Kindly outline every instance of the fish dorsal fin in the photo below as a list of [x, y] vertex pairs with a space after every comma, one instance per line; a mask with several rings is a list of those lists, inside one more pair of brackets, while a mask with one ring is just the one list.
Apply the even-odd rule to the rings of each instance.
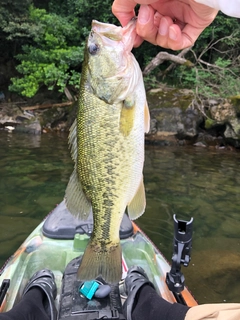
[[131, 201], [128, 205], [128, 214], [131, 220], [134, 220], [138, 218], [144, 213], [146, 205], [145, 189], [144, 187], [143, 178], [142, 178], [137, 191], [135, 195]]
[[82, 187], [77, 175], [76, 169], [75, 168], [69, 180], [69, 182], [65, 193], [66, 205], [71, 214], [83, 220], [87, 219], [91, 211], [91, 204], [89, 200], [86, 197], [82, 189]]
[[149, 132], [150, 128], [150, 115], [147, 101], [145, 102], [144, 113], [144, 132], [147, 133]]
[[71, 156], [74, 162], [76, 163], [77, 159], [77, 123], [76, 119], [75, 119], [70, 129], [69, 134], [68, 141], [70, 146]]

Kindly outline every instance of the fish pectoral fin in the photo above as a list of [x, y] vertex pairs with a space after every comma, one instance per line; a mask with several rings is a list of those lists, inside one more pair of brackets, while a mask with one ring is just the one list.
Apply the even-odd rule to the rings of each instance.
[[120, 132], [124, 135], [122, 136], [127, 137], [130, 133], [132, 129], [134, 124], [135, 110], [136, 109], [135, 106], [134, 102], [129, 96], [129, 98], [123, 101], [122, 104], [121, 112], [120, 117]]
[[128, 205], [128, 214], [131, 220], [134, 220], [138, 218], [144, 213], [146, 205], [145, 188], [144, 189], [143, 177], [138, 188], [138, 189], [135, 195], [131, 201]]
[[147, 101], [146, 101], [144, 109], [144, 129], [145, 133], [148, 133], [150, 129], [150, 115]]
[[71, 214], [80, 219], [85, 220], [87, 219], [91, 211], [91, 204], [89, 200], [86, 197], [82, 189], [81, 183], [80, 182], [77, 176], [76, 170], [75, 168], [69, 180], [65, 193], [66, 205]]
[[70, 146], [71, 156], [74, 162], [76, 163], [77, 159], [77, 123], [76, 119], [75, 119], [70, 129], [68, 140]]

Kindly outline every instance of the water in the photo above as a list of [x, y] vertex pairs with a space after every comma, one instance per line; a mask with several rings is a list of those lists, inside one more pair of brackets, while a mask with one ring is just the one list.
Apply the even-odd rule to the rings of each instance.
[[[167, 259], [171, 260], [172, 250], [173, 228], [172, 215], [176, 214], [178, 218], [188, 220], [194, 216], [194, 229], [192, 259], [188, 268], [181, 268], [185, 275], [187, 285], [199, 303], [224, 302], [239, 302], [240, 280], [240, 216], [239, 212], [240, 202], [240, 183], [239, 166], [240, 154], [234, 151], [197, 149], [193, 147], [148, 147], [146, 149], [146, 156], [144, 172], [147, 201], [146, 213], [137, 222], [157, 246]], [[0, 244], [0, 266], [14, 252], [39, 222], [62, 200], [69, 177], [73, 168], [73, 164], [69, 154], [66, 135], [53, 135], [49, 134], [38, 136], [0, 132], [0, 217], [1, 221]]]

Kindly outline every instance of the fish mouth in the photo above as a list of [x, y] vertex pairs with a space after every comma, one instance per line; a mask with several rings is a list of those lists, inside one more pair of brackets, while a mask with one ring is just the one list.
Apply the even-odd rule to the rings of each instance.
[[113, 41], [122, 42], [124, 46], [124, 49], [129, 52], [132, 50], [135, 39], [137, 35], [136, 32], [136, 22], [137, 18], [134, 18], [130, 20], [130, 22], [124, 27], [116, 26], [112, 24], [104, 23], [94, 20], [92, 22], [92, 32], [96, 33], [97, 34], [103, 39], [106, 44], [110, 41], [107, 40]]

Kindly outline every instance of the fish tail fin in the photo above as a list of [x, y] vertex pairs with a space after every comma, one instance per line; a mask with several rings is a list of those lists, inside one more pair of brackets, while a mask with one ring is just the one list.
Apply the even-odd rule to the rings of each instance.
[[122, 258], [121, 247], [120, 243], [113, 247], [104, 250], [98, 251], [92, 246], [90, 242], [86, 248], [80, 265], [78, 270], [77, 275], [78, 280], [85, 281], [92, 280], [101, 275], [104, 280], [108, 283], [112, 284], [117, 283], [121, 280], [122, 272]]

